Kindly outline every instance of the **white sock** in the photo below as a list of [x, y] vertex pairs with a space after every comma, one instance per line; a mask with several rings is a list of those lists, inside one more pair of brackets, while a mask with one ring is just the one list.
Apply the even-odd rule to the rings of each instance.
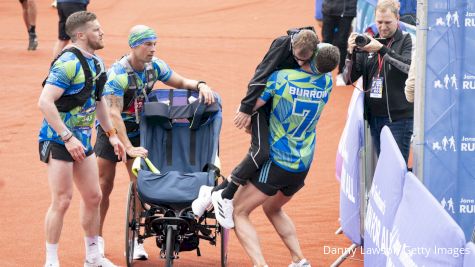
[[86, 254], [86, 260], [90, 262], [92, 262], [96, 260], [96, 259], [100, 257], [100, 255], [98, 243], [98, 235], [91, 237], [86, 237], [84, 238], [85, 242]]
[[57, 250], [58, 252], [58, 244], [49, 244], [47, 241], [46, 244], [46, 262], [49, 263], [57, 263], [59, 262], [58, 257]]
[[101, 250], [105, 250], [105, 242], [102, 236], [98, 236], [98, 240], [99, 248], [101, 254], [104, 254], [104, 251]]

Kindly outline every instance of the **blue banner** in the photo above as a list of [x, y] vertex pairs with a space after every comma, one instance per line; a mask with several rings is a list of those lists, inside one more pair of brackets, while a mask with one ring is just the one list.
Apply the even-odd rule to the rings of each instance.
[[371, 187], [365, 220], [364, 245], [364, 260], [365, 266], [386, 266], [386, 261], [391, 251], [391, 231], [393, 224], [395, 215], [403, 193], [404, 178], [407, 171], [407, 167], [404, 159], [388, 127], [386, 125], [381, 132], [381, 152], [376, 167], [372, 185]]
[[361, 198], [360, 183], [361, 179], [360, 174], [360, 151], [362, 150], [364, 141], [364, 130], [363, 107], [364, 95], [361, 91], [354, 89], [348, 110], [348, 116], [339, 144], [336, 162], [336, 175], [340, 182], [340, 224], [345, 235], [355, 244], [361, 245], [362, 241], [361, 226], [360, 222], [361, 218], [361, 212], [360, 207]]
[[463, 262], [465, 256], [471, 253], [465, 250], [466, 243], [463, 231], [451, 217], [446, 213], [433, 196], [416, 177], [411, 172], [407, 172], [405, 179], [402, 198], [396, 214], [390, 236], [391, 249], [386, 266], [429, 266], [433, 267], [458, 266], [462, 266]]
[[428, 19], [427, 52], [424, 125], [424, 156], [423, 163], [425, 184], [442, 206], [458, 223], [462, 228], [468, 241], [475, 226], [475, 118], [473, 114], [475, 109], [475, 5], [474, 1], [460, 0], [436, 0], [428, 2]]
[[315, 0], [315, 19], [318, 20], [323, 20], [322, 8], [323, 0]]

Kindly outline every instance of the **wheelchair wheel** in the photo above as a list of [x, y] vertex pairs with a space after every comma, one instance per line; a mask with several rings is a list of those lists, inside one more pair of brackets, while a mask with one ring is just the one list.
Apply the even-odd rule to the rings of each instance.
[[175, 237], [174, 233], [173, 226], [168, 225], [167, 227], [166, 242], [166, 266], [168, 267], [172, 267], [173, 265], [174, 256], [175, 246]]
[[125, 253], [127, 265], [129, 267], [133, 266], [133, 261], [134, 243], [136, 235], [137, 229], [137, 221], [135, 209], [135, 184], [132, 182], [130, 182], [129, 187], [128, 196], [128, 200], [126, 214], [126, 226], [125, 249]]
[[224, 228], [221, 226], [219, 226], [219, 230], [221, 234], [220, 241], [221, 263], [221, 267], [227, 267], [228, 251], [229, 231], [229, 230]]

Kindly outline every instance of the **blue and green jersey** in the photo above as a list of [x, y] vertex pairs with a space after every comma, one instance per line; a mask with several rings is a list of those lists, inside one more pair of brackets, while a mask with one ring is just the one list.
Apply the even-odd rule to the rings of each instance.
[[[128, 90], [129, 84], [128, 76], [127, 72], [125, 68], [120, 62], [115, 62], [111, 67], [108, 72], [108, 79], [104, 88], [103, 95], [115, 95], [120, 97], [124, 97], [124, 92]], [[157, 80], [164, 82], [168, 81], [171, 76], [173, 72], [167, 64], [162, 60], [158, 59], [154, 57], [151, 63], [155, 72], [155, 77], [157, 77]], [[135, 92], [135, 95], [141, 95], [147, 82], [146, 75], [146, 70], [140, 71], [134, 71], [137, 78], [137, 92]], [[122, 112], [122, 117], [124, 121], [135, 121], [135, 105], [130, 105], [126, 110]], [[124, 103], [125, 108], [130, 103]]]
[[261, 94], [261, 99], [267, 102], [272, 98], [272, 109], [270, 117], [270, 134], [269, 138], [270, 148], [270, 157], [273, 162], [284, 169], [293, 172], [300, 172], [309, 169], [313, 158], [315, 148], [316, 136], [316, 126], [332, 89], [332, 79], [331, 74], [314, 74], [306, 72], [300, 69], [285, 69], [273, 73], [268, 79], [265, 91]]
[[[79, 59], [71, 52], [65, 52], [54, 63], [47, 78], [46, 83], [60, 88], [64, 90], [63, 95], [70, 95], [78, 93], [84, 88], [85, 82], [85, 77]], [[94, 83], [90, 98], [81, 106], [76, 107], [68, 112], [59, 112], [60, 117], [68, 128], [74, 135], [86, 148], [86, 153], [92, 149], [91, 140], [92, 129], [94, 125], [96, 107], [95, 98], [95, 94], [96, 88]], [[64, 144], [60, 137], [44, 118], [41, 126], [39, 136], [39, 141], [53, 141], [60, 144]], [[96, 77], [96, 68], [93, 59], [86, 57], [86, 61], [90, 68], [92, 76]]]

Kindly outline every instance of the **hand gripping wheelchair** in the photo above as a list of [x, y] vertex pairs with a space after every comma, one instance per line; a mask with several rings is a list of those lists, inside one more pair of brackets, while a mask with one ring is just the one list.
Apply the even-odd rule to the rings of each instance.
[[[126, 258], [127, 266], [133, 266], [134, 238], [141, 244], [146, 238], [155, 237], [156, 243], [160, 250], [160, 257], [166, 260], [166, 266], [173, 266], [173, 261], [179, 258], [179, 252], [195, 250], [200, 257], [199, 241], [204, 239], [213, 245], [219, 244], [221, 252], [221, 266], [227, 266], [227, 245], [229, 233], [227, 229], [222, 228], [215, 219], [213, 210], [207, 212], [199, 218], [195, 217], [191, 209], [191, 202], [198, 197], [199, 188], [203, 185], [212, 186], [216, 185], [219, 177], [223, 178], [215, 165], [219, 165], [218, 151], [219, 147], [219, 136], [222, 120], [220, 96], [216, 95], [216, 103], [207, 106], [199, 101], [197, 92], [179, 89], [171, 90], [155, 90], [149, 94], [144, 105], [140, 123], [141, 146], [149, 151], [148, 159], [137, 158], [133, 165], [137, 175], [137, 183], [130, 182], [126, 215]], [[135, 208], [137, 195], [143, 210], [138, 213]]]

